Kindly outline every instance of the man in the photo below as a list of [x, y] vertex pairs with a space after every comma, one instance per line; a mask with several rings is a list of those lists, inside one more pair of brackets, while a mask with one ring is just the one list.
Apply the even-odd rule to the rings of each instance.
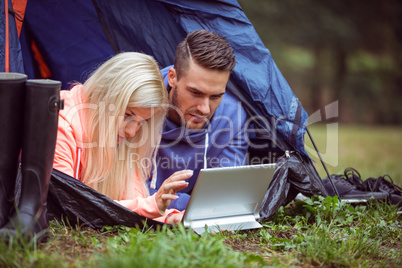
[[165, 124], [161, 142], [156, 159], [157, 172], [149, 182], [151, 194], [155, 192], [165, 180], [176, 171], [184, 169], [190, 169], [194, 170], [194, 175], [188, 180], [189, 184], [187, 188], [177, 193], [179, 198], [171, 203], [170, 208], [185, 209], [199, 172], [201, 168], [245, 165], [248, 146], [245, 131], [246, 114], [240, 103], [236, 98], [226, 91], [226, 84], [236, 63], [234, 53], [227, 40], [215, 33], [205, 30], [199, 30], [190, 33], [177, 47], [174, 65], [165, 68], [161, 71], [169, 94], [170, 107]]

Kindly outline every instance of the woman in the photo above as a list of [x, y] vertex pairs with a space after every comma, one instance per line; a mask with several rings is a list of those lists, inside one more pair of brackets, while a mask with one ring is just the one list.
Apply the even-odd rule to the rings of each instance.
[[118, 54], [99, 67], [83, 85], [76, 85], [69, 91], [61, 91], [61, 97], [65, 103], [64, 110], [60, 111], [58, 132], [54, 163], [54, 168], [80, 180], [91, 187], [140, 215], [160, 221], [177, 224], [181, 221], [182, 213], [172, 210], [165, 211], [172, 200], [177, 199], [176, 192], [187, 187], [188, 183], [183, 180], [192, 177], [192, 170], [185, 170], [174, 173], [157, 193], [150, 197], [145, 180], [150, 176], [152, 167], [155, 168], [155, 150], [160, 141], [161, 132], [164, 119], [168, 106], [167, 92], [164, 86], [158, 65], [152, 57], [139, 53], [128, 52]]

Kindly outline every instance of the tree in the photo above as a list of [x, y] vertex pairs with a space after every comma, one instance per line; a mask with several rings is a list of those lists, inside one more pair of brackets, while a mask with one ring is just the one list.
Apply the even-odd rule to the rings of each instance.
[[[275, 54], [272, 50], [283, 49], [290, 45], [304, 48], [310, 52], [314, 59], [314, 63], [307, 74], [303, 72], [304, 82], [311, 98], [309, 108], [315, 111], [323, 106], [323, 94], [326, 88], [331, 88], [331, 100], [346, 100], [356, 92], [365, 93], [365, 101], [369, 103], [368, 98], [372, 98], [379, 94], [378, 87], [382, 91], [387, 91], [385, 95], [401, 94], [399, 88], [401, 81], [400, 75], [402, 68], [402, 32], [402, 23], [401, 18], [402, 2], [397, 0], [368, 0], [363, 2], [340, 0], [336, 1], [324, 0], [319, 1], [305, 0], [284, 0], [280, 1], [266, 0], [240, 0], [239, 2], [256, 29], [266, 46], [271, 49], [271, 53]], [[362, 52], [381, 57], [387, 56], [392, 59], [391, 65], [396, 67], [384, 71], [380, 69], [357, 72], [349, 69], [350, 61]], [[402, 111], [396, 111], [396, 116], [391, 123], [397, 123], [402, 121]], [[376, 86], [366, 79], [374, 79], [381, 80], [380, 85]], [[364, 83], [358, 81], [360, 76], [365, 76]], [[345, 107], [352, 105], [346, 101], [343, 101]], [[376, 118], [381, 120], [381, 116]]]

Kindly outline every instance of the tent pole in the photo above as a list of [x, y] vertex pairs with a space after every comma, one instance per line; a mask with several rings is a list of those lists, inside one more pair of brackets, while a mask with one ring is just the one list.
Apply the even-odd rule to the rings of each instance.
[[308, 128], [306, 126], [306, 130], [311, 141], [314, 147], [321, 162], [324, 168], [329, 180], [334, 191], [338, 197], [338, 198], [341, 202], [341, 198], [332, 180], [325, 164], [318, 149], [316, 145]]
[[9, 71], [9, 52], [10, 54], [9, 47], [9, 17], [8, 12], [9, 14], [8, 8], [9, 10], [8, 3], [9, 5], [8, 0], [6, 0], [4, 1], [5, 5], [5, 72], [8, 73]]

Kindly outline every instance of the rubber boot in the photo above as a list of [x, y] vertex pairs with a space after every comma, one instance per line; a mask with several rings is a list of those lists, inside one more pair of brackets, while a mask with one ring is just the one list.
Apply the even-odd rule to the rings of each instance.
[[7, 223], [12, 211], [16, 179], [20, 152], [22, 144], [22, 140], [24, 112], [25, 84], [27, 77], [25, 74], [13, 73], [0, 73], [0, 228], [4, 226]]
[[21, 196], [17, 207], [12, 217], [5, 227], [0, 230], [0, 236], [6, 236], [7, 241], [12, 236], [22, 237], [27, 240], [36, 237], [38, 242], [47, 237], [47, 229], [49, 225], [47, 217], [47, 206], [46, 202], [50, 177], [52, 169], [57, 134], [58, 122], [58, 113], [63, 103], [60, 99], [60, 91], [61, 83], [53, 80], [38, 80], [27, 80], [26, 85], [24, 123], [21, 165], [22, 180], [21, 183]]

